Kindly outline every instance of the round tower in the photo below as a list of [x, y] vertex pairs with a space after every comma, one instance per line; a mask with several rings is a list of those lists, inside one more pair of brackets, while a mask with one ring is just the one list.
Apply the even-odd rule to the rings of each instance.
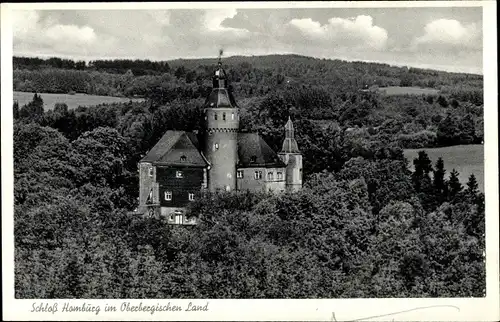
[[230, 191], [236, 189], [236, 165], [238, 160], [237, 143], [237, 137], [239, 126], [239, 111], [233, 96], [228, 87], [227, 77], [219, 58], [218, 66], [213, 75], [213, 88], [204, 105], [205, 130], [204, 141], [204, 153], [210, 165], [208, 173], [208, 185], [209, 191], [225, 190]]

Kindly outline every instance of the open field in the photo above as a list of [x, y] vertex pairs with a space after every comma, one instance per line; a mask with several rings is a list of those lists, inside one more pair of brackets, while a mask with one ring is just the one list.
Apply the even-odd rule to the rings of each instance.
[[[66, 103], [69, 109], [75, 109], [79, 106], [92, 106], [105, 103], [115, 103], [133, 101], [141, 101], [144, 99], [133, 99], [117, 97], [77, 94], [72, 95], [68, 94], [61, 94], [39, 93], [44, 101], [44, 109], [49, 110], [53, 109], [56, 103]], [[34, 93], [28, 92], [22, 92], [14, 91], [13, 99], [18, 101], [19, 108], [33, 100]]]
[[484, 192], [484, 145], [459, 145], [450, 147], [421, 149], [410, 149], [404, 150], [404, 155], [408, 159], [411, 170], [413, 168], [413, 159], [417, 157], [419, 151], [424, 150], [426, 151], [434, 166], [438, 158], [442, 156], [446, 170], [447, 170], [446, 177], [448, 177], [453, 168], [459, 172], [459, 178], [462, 184], [466, 184], [470, 175], [474, 174], [478, 182], [479, 188], [480, 191]]
[[378, 88], [378, 91], [384, 94], [389, 95], [406, 95], [404, 94], [413, 95], [421, 95], [423, 94], [428, 95], [437, 95], [440, 91], [435, 89], [430, 88], [408, 87], [390, 86], [388, 87], [384, 87]]

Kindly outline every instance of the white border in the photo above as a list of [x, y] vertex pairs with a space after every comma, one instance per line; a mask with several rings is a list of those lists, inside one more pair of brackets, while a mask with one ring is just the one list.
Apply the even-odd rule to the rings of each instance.
[[[371, 317], [370, 321], [500, 321], [499, 280], [499, 260], [498, 156], [498, 134], [497, 129], [498, 105], [497, 98], [496, 1], [461, 1], [373, 2], [301, 2], [189, 3], [56, 3], [1, 4], [1, 69], [2, 73], [1, 90], [2, 108], [1, 112], [2, 128], [2, 240], [3, 318], [7, 320], [195, 320], [209, 321], [214, 320], [274, 321], [280, 320], [297, 321], [301, 320], [334, 321], [361, 319]], [[12, 101], [12, 36], [9, 10], [16, 9], [136, 9], [211, 8], [231, 7], [236, 8], [276, 8], [351, 7], [355, 8], [392, 7], [414, 7], [483, 7], [483, 48], [485, 111], [485, 186], [486, 206], [487, 296], [481, 299], [448, 298], [430, 299], [377, 299], [273, 300], [209, 300], [209, 312], [173, 312], [139, 313], [121, 312], [109, 314], [103, 311], [104, 304], [119, 305], [125, 301], [137, 306], [141, 301], [145, 305], [167, 304], [186, 306], [190, 300], [49, 300], [36, 301], [50, 304], [58, 302], [61, 307], [65, 301], [75, 305], [84, 303], [101, 306], [100, 314], [72, 314], [30, 313], [34, 300], [15, 300], [14, 292], [13, 260], [14, 256], [13, 219], [13, 198]], [[206, 304], [205, 300], [192, 300], [198, 304]], [[396, 312], [400, 314], [380, 316]]]

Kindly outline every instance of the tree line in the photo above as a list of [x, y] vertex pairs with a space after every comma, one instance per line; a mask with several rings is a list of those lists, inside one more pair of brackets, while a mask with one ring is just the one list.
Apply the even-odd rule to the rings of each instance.
[[24, 69], [35, 70], [47, 68], [53, 68], [75, 70], [94, 70], [122, 74], [130, 70], [136, 75], [157, 74], [168, 72], [170, 70], [168, 62], [164, 61], [137, 60], [126, 59], [106, 60], [76, 61], [69, 59], [63, 59], [56, 57], [52, 57], [47, 59], [43, 59], [34, 57], [13, 57], [13, 65], [14, 69]]
[[[229, 57], [223, 61], [239, 97], [248, 97], [263, 96], [277, 88], [295, 84], [307, 84], [325, 89], [331, 96], [337, 93], [354, 92], [374, 86], [413, 86], [434, 88], [459, 101], [464, 101], [479, 105], [483, 104], [483, 79], [481, 75], [443, 72], [412, 68], [390, 66], [386, 64], [319, 59], [295, 55], [271, 55], [250, 57]], [[147, 60], [98, 60], [90, 62], [83, 68], [77, 68], [77, 62], [55, 58], [46, 59], [14, 57], [14, 90], [59, 93], [63, 90], [77, 90], [83, 93], [116, 96], [145, 95], [145, 91], [136, 89], [143, 87], [163, 87], [167, 84], [198, 85], [210, 85], [210, 76], [216, 63], [215, 59], [201, 59], [154, 62]], [[67, 86], [68, 78], [72, 78], [76, 75], [90, 85], [72, 89]], [[43, 83], [45, 78], [54, 78], [56, 83]]]

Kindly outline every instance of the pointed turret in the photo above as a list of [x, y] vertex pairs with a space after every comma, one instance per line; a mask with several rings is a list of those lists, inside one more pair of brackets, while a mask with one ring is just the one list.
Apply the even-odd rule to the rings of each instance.
[[288, 191], [296, 191], [301, 189], [302, 185], [302, 156], [301, 154], [294, 136], [294, 128], [293, 123], [290, 117], [285, 125], [285, 138], [283, 142], [282, 149], [279, 155], [281, 159], [286, 165], [286, 187]]
[[229, 87], [227, 76], [225, 71], [222, 66], [222, 63], [219, 58], [218, 65], [213, 75], [213, 86], [212, 90], [210, 94], [207, 98], [204, 105], [205, 108], [237, 108], [236, 102]]
[[298, 145], [294, 137], [294, 128], [293, 123], [291, 120], [290, 115], [287, 122], [285, 125], [285, 138], [283, 143], [281, 152], [284, 153], [300, 153], [299, 148], [298, 150]]

